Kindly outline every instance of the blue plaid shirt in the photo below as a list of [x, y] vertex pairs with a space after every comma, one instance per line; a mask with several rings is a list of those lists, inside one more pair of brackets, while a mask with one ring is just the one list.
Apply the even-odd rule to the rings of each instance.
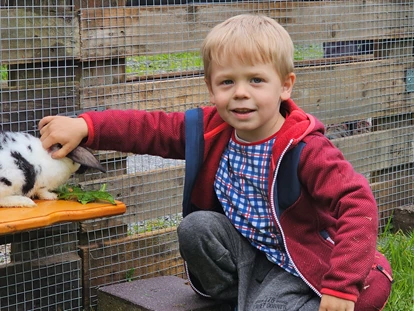
[[235, 227], [244, 237], [248, 239], [253, 246], [265, 253], [268, 259], [294, 275], [298, 276], [285, 251], [281, 235], [278, 231], [273, 219], [269, 199], [269, 189], [268, 180], [272, 149], [274, 143], [276, 138], [273, 137], [268, 140], [258, 144], [240, 143], [231, 138], [228, 145], [223, 154], [216, 174], [214, 186], [217, 196], [223, 207], [225, 213]]

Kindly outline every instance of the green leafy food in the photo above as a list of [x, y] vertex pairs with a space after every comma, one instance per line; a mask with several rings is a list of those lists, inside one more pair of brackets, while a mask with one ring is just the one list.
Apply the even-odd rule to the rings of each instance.
[[76, 200], [82, 204], [86, 204], [91, 202], [102, 201], [107, 201], [115, 205], [117, 204], [111, 194], [106, 191], [106, 184], [103, 184], [99, 190], [87, 190], [89, 191], [83, 190], [80, 186], [70, 185], [62, 185], [54, 191], [58, 194], [58, 199], [65, 200]]

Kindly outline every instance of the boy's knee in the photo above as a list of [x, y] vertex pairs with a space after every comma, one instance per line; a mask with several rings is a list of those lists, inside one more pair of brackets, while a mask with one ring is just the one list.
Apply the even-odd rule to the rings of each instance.
[[208, 231], [211, 226], [217, 223], [217, 213], [209, 211], [198, 211], [190, 214], [183, 219], [177, 229], [179, 235], [196, 234], [197, 232], [201, 232], [205, 230]]

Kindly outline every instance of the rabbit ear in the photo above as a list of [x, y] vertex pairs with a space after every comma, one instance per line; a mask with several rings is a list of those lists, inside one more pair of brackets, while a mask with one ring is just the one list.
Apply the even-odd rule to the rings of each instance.
[[97, 169], [101, 171], [102, 172], [106, 172], [106, 171], [103, 167], [90, 151], [85, 148], [78, 146], [66, 156], [75, 162], [88, 167]]

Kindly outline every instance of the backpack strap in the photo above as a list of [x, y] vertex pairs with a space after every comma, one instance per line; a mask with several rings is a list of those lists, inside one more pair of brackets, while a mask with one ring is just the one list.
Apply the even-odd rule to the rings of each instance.
[[191, 195], [198, 173], [200, 170], [203, 162], [204, 152], [204, 135], [203, 114], [203, 110], [200, 108], [196, 108], [185, 111], [185, 177], [182, 209], [183, 217], [187, 216], [191, 211]]
[[[204, 153], [204, 136], [203, 111], [200, 107], [185, 111], [185, 177], [182, 208], [183, 217], [187, 216], [192, 211], [191, 200], [191, 195], [199, 172], [203, 163]], [[305, 142], [300, 142], [297, 146], [287, 152], [282, 160], [279, 170], [275, 186], [275, 203], [277, 207], [277, 216], [279, 216], [300, 197], [301, 187], [297, 172], [301, 153], [305, 145]], [[279, 179], [283, 179], [283, 181], [279, 182]]]
[[275, 195], [275, 199], [276, 211], [278, 218], [289, 207], [294, 204], [299, 197], [301, 192], [301, 185], [298, 176], [298, 168], [301, 154], [305, 144], [304, 142], [299, 142], [297, 146], [288, 151], [284, 156], [280, 165], [274, 191]]

